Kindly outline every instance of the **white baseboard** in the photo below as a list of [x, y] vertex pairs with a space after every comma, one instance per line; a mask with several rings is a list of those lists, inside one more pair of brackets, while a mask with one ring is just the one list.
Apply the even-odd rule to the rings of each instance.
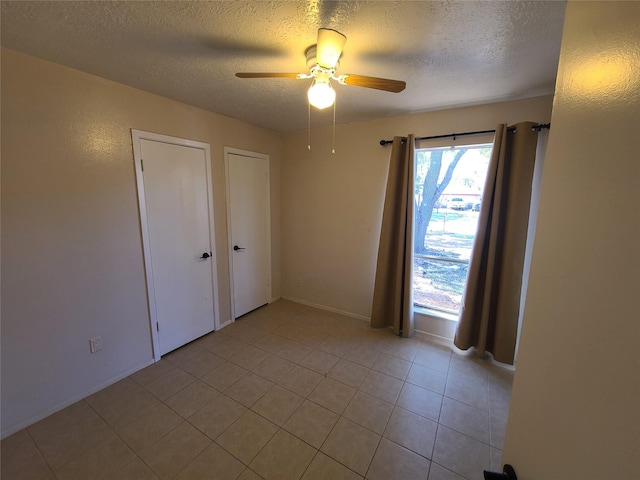
[[437, 335], [427, 332], [419, 330], [416, 330], [416, 333], [420, 334], [425, 341], [432, 342], [444, 346], [451, 348], [454, 348], [453, 339]]
[[224, 322], [225, 323], [220, 323], [217, 330], [220, 330], [232, 323], [233, 323], [233, 320], [229, 319]]
[[442, 315], [436, 312], [421, 311], [417, 310], [414, 315], [415, 325], [415, 329], [429, 336], [432, 340], [440, 343], [444, 342], [448, 345], [452, 345], [458, 320], [448, 315]]
[[[447, 347], [453, 347], [453, 337], [455, 330], [455, 325], [456, 321], [446, 316], [441, 316], [423, 312], [416, 312], [416, 332], [423, 336], [424, 339]], [[331, 312], [340, 314], [365, 321], [370, 322], [370, 317], [322, 305], [292, 297], [282, 296], [282, 299], [298, 303]]]
[[335, 313], [369, 322], [370, 322], [370, 317], [338, 309], [317, 304], [303, 300], [291, 297], [287, 297], [283, 296], [282, 299], [291, 301], [309, 306], [323, 310]]
[[0, 438], [3, 439], [25, 428], [30, 426], [43, 419], [101, 390], [154, 363], [154, 358], [149, 361], [139, 365], [128, 371], [118, 375], [96, 386], [91, 388], [83, 393], [72, 397], [53, 407], [46, 409], [31, 417], [17, 424], [9, 426], [1, 431]]

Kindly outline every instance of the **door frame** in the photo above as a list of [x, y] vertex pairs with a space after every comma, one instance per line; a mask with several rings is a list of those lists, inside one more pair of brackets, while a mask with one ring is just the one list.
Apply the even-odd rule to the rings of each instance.
[[217, 274], [218, 269], [215, 240], [212, 178], [210, 145], [206, 143], [154, 133], [131, 129], [133, 147], [140, 221], [147, 292], [147, 297], [149, 312], [149, 325], [155, 363], [161, 359], [159, 339], [159, 332], [154, 327], [157, 323], [157, 315], [149, 233], [145, 194], [140, 141], [146, 140], [199, 149], [203, 150], [205, 155], [206, 182], [209, 216], [209, 231], [212, 255], [210, 264], [213, 294], [212, 298], [213, 304], [214, 330], [219, 330], [219, 310]]
[[267, 238], [267, 277], [269, 292], [269, 297], [268, 301], [271, 302], [273, 297], [272, 282], [272, 264], [271, 259], [272, 255], [271, 242], [271, 190], [270, 159], [269, 155], [225, 146], [224, 151], [225, 166], [227, 229], [229, 268], [230, 292], [231, 322], [235, 322], [235, 302], [233, 260], [232, 243], [230, 192], [229, 163], [229, 155], [231, 154], [264, 160], [266, 160], [267, 166], [266, 197], [265, 201], [267, 208], [266, 236]]

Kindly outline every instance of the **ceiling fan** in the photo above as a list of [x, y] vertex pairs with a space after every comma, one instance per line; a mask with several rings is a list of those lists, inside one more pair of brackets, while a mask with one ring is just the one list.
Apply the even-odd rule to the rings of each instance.
[[318, 29], [317, 44], [309, 47], [305, 52], [310, 73], [271, 73], [241, 72], [235, 74], [239, 78], [280, 78], [313, 79], [311, 86], [308, 91], [309, 103], [319, 109], [324, 109], [334, 104], [335, 98], [335, 92], [332, 87], [330, 80], [334, 80], [343, 85], [349, 85], [375, 89], [389, 92], [398, 93], [405, 89], [406, 83], [402, 81], [360, 75], [344, 74], [336, 76], [336, 72], [342, 52], [343, 47], [346, 41], [346, 36], [335, 30], [324, 28]]

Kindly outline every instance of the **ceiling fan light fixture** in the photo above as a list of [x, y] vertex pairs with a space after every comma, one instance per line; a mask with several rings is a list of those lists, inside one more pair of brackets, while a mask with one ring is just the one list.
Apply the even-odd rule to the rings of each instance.
[[346, 41], [346, 36], [332, 29], [322, 28], [318, 29], [317, 52], [317, 63], [324, 68], [334, 69], [342, 53], [343, 48]]
[[346, 36], [335, 30], [324, 28], [319, 28], [317, 38], [317, 43], [308, 47], [305, 51], [306, 61], [310, 74], [297, 73], [251, 72], [239, 72], [235, 75], [241, 78], [280, 78], [313, 79], [308, 92], [309, 110], [311, 105], [318, 109], [325, 109], [335, 104], [336, 93], [332, 87], [331, 79], [343, 85], [351, 85], [390, 92], [399, 93], [405, 89], [406, 83], [402, 81], [360, 75], [346, 74], [335, 76], [346, 40]]
[[335, 91], [331, 86], [329, 82], [322, 82], [315, 79], [308, 91], [308, 100], [311, 105], [319, 109], [324, 109], [334, 104], [336, 95]]

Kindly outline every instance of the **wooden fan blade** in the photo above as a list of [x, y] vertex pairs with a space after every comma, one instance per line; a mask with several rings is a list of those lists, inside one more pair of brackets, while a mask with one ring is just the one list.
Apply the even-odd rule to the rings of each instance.
[[239, 72], [235, 75], [240, 78], [301, 78], [300, 74], [294, 73], [280, 73], [258, 72]]
[[349, 85], [375, 89], [396, 93], [403, 91], [406, 87], [406, 82], [402, 81], [373, 77], [358, 75], [346, 74], [340, 76], [340, 82]]
[[316, 52], [316, 62], [322, 67], [333, 69], [335, 67], [342, 53], [343, 47], [346, 41], [346, 36], [334, 30], [324, 28], [320, 28], [318, 32]]

